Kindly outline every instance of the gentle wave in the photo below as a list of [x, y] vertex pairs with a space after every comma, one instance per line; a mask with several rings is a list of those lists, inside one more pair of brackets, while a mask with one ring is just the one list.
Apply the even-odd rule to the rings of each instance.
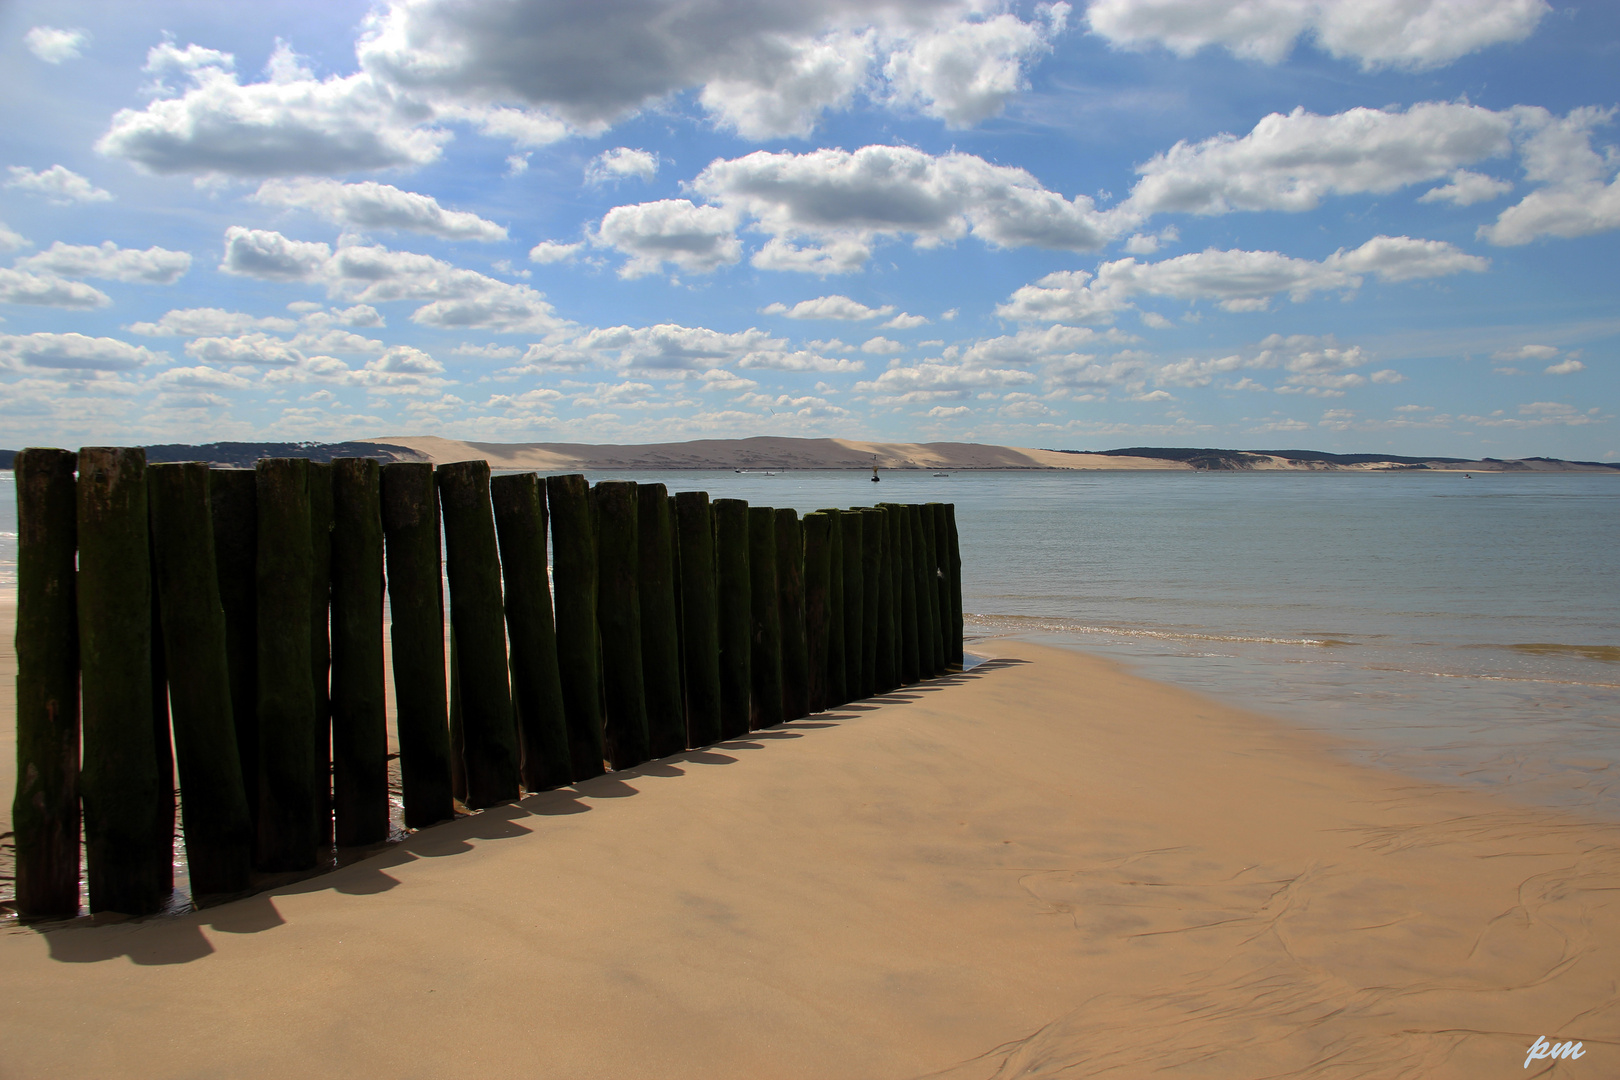
[[975, 629], [1004, 624], [1014, 630], [1045, 630], [1053, 632], [1096, 634], [1174, 641], [1210, 641], [1234, 643], [1291, 645], [1309, 647], [1334, 647], [1351, 646], [1354, 642], [1325, 638], [1292, 638], [1213, 634], [1188, 631], [1168, 631], [1118, 627], [1100, 627], [1074, 622], [1029, 616], [989, 615], [974, 613], [964, 613], [964, 620], [974, 620]]
[[1575, 656], [1590, 660], [1611, 663], [1620, 663], [1620, 646], [1596, 645], [1576, 645], [1556, 643], [1518, 643], [1505, 646], [1505, 648], [1535, 655], [1560, 655]]

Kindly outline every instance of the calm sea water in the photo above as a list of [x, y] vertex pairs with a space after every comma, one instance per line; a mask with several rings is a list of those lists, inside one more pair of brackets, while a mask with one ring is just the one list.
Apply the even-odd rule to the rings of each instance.
[[[961, 535], [968, 635], [1015, 635], [1080, 647], [1124, 662], [1144, 675], [1196, 689], [1346, 738], [1353, 756], [1429, 778], [1509, 788], [1519, 797], [1620, 820], [1620, 475], [1289, 474], [1129, 473], [887, 473], [880, 485], [852, 472], [739, 472], [593, 473], [591, 479], [632, 479], [801, 510], [885, 501], [954, 501]], [[15, 588], [15, 504], [11, 475], [0, 473], [0, 591]]]

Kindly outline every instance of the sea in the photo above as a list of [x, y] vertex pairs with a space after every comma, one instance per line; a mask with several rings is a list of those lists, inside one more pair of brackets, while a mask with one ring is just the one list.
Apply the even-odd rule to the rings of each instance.
[[[803, 511], [886, 502], [954, 502], [961, 543], [967, 651], [986, 638], [1022, 639], [1080, 649], [1116, 661], [1135, 674], [1189, 688], [1330, 736], [1346, 757], [1421, 778], [1506, 791], [1517, 799], [1620, 821], [1620, 474], [1095, 471], [964, 472], [886, 471], [876, 485], [860, 471], [754, 471], [594, 472], [589, 479], [628, 479]], [[15, 591], [16, 513], [12, 474], [0, 473], [0, 592]]]

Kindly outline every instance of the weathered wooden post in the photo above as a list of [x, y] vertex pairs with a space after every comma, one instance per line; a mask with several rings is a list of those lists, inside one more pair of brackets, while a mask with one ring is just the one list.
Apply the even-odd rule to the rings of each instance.
[[309, 467], [312, 566], [310, 623], [312, 684], [316, 706], [316, 727], [314, 739], [314, 790], [316, 819], [320, 846], [329, 847], [333, 841], [332, 769], [331, 750], [330, 643], [331, 537], [333, 521], [332, 468], [330, 464], [311, 461]]
[[797, 719], [809, 715], [809, 665], [804, 616], [803, 557], [802, 532], [796, 510], [781, 508], [776, 510], [777, 549], [776, 555], [781, 629], [783, 720]]
[[[151, 621], [149, 630], [152, 693], [150, 713], [160, 792], [160, 803], [153, 827], [156, 833], [154, 844], [160, 844], [172, 854], [165, 868], [162, 887], [166, 894], [172, 894], [174, 881], [172, 852], [177, 831], [177, 795], [167, 680], [167, 668], [161, 621], [160, 600], [156, 577], [156, 558], [153, 550], [149, 515], [148, 540], [148, 564], [151, 577]], [[150, 513], [150, 492], [148, 492], [148, 507]]]
[[656, 759], [683, 752], [687, 748], [685, 706], [681, 685], [680, 627], [676, 593], [674, 552], [671, 545], [672, 525], [669, 496], [664, 484], [641, 484], [635, 487], [637, 502], [640, 622], [642, 665], [648, 733], [649, 758]]
[[[675, 497], [680, 570], [683, 650], [688, 741], [693, 748], [709, 745], [722, 740], [722, 689], [720, 659], [720, 612], [714, 529], [709, 498], [705, 492], [680, 492]], [[746, 687], [743, 712], [746, 730]]]
[[937, 616], [936, 629], [940, 643], [940, 668], [942, 672], [958, 666], [952, 644], [952, 638], [955, 622], [951, 604], [951, 581], [949, 565], [949, 527], [947, 518], [948, 504], [932, 502], [929, 507], [933, 529], [931, 536], [931, 551], [933, 555], [934, 578], [937, 595]]
[[942, 640], [939, 632], [937, 579], [934, 565], [932, 512], [929, 506], [913, 504], [911, 510], [913, 520], [917, 583], [920, 667], [923, 678], [933, 677], [942, 671]]
[[489, 485], [490, 473], [487, 461], [475, 460], [440, 465], [436, 471], [445, 531], [446, 565], [459, 672], [469, 808], [481, 809], [519, 797], [519, 751], [510, 690], [499, 560]]
[[829, 539], [832, 518], [836, 512], [824, 510], [806, 514], [803, 520], [804, 548], [804, 603], [809, 675], [808, 694], [809, 710], [814, 713], [828, 708], [828, 686], [829, 604], [831, 555]]
[[532, 792], [567, 785], [572, 778], [547, 564], [547, 518], [542, 489], [534, 472], [493, 477], [490, 481], [502, 567], [513, 698], [518, 725], [523, 787]]
[[636, 483], [628, 481], [602, 481], [591, 490], [597, 517], [598, 609], [601, 636], [603, 693], [606, 709], [606, 739], [608, 758], [615, 770], [626, 769], [650, 760], [650, 748], [643, 665], [639, 581], [639, 519]]
[[223, 609], [219, 597], [209, 499], [209, 468], [202, 463], [152, 465], [147, 471], [154, 574], [166, 656], [185, 659], [167, 667], [168, 701], [182, 797], [185, 843], [192, 893], [198, 898], [239, 892], [249, 887], [253, 835], [231, 709], [231, 691]]
[[775, 509], [766, 507], [748, 507], [749, 568], [751, 578], [752, 692], [750, 704], [750, 727], [756, 730], [775, 726], [783, 722], [783, 694], [782, 635], [777, 567], [777, 537]]
[[578, 782], [604, 773], [604, 740], [597, 603], [598, 572], [595, 527], [592, 518], [590, 491], [583, 474], [547, 476], [546, 483], [553, 548], [553, 571], [557, 650], [568, 732], [572, 778]]
[[828, 569], [828, 608], [827, 649], [823, 664], [823, 675], [827, 690], [824, 707], [831, 708], [846, 704], [849, 699], [847, 680], [847, 644], [845, 638], [844, 590], [843, 571], [844, 531], [841, 511], [835, 509], [827, 511], [829, 516]]
[[954, 504], [946, 504], [945, 510], [948, 534], [948, 574], [950, 581], [951, 604], [953, 617], [952, 648], [953, 661], [960, 670], [964, 664], [963, 646], [964, 624], [961, 579], [961, 559]]
[[879, 693], [878, 658], [882, 646], [883, 624], [880, 603], [883, 575], [884, 511], [876, 508], [863, 508], [860, 512], [862, 523], [861, 572], [863, 585], [861, 677], [858, 695], [863, 698]]
[[255, 865], [265, 872], [299, 871], [315, 867], [320, 838], [316, 812], [315, 762], [316, 704], [311, 673], [311, 598], [314, 592], [309, 466], [306, 459], [261, 459], [257, 464], [258, 545], [257, 556], [259, 803]]
[[916, 557], [913, 539], [914, 523], [909, 504], [894, 506], [898, 522], [898, 543], [896, 555], [898, 582], [897, 595], [898, 599], [897, 612], [900, 645], [899, 672], [901, 684], [908, 685], [919, 681], [920, 675], [919, 625], [916, 583]]
[[17, 912], [24, 919], [70, 918], [79, 910], [80, 821], [79, 650], [75, 579], [77, 498], [74, 476], [77, 455], [62, 449], [32, 448], [19, 452], [14, 463], [18, 508], [18, 589], [16, 635], [17, 675], [17, 782], [12, 817], [15, 836]]
[[718, 499], [713, 504], [716, 558], [717, 624], [721, 738], [732, 739], [745, 735], [751, 727], [753, 624], [750, 511], [746, 501], [735, 499]]
[[339, 458], [332, 462], [333, 529], [331, 535], [331, 707], [334, 831], [338, 846], [360, 846], [387, 840], [389, 830], [384, 644], [384, 542], [381, 505], [381, 469], [375, 458]]
[[469, 798], [465, 752], [465, 733], [460, 671], [456, 636], [453, 624], [449, 628], [448, 694], [450, 754], [449, 758], [450, 768], [451, 788], [454, 798], [465, 806]]
[[862, 689], [862, 667], [864, 652], [864, 520], [860, 510], [841, 511], [840, 518], [843, 532], [842, 545], [842, 594], [846, 683], [843, 703], [866, 696]]
[[159, 910], [172, 889], [171, 846], [162, 840], [161, 821], [172, 812], [172, 795], [160, 774], [160, 758], [154, 737], [151, 635], [152, 611], [144, 451], [137, 448], [84, 448], [79, 451], [76, 526], [78, 549], [77, 601], [83, 744], [80, 783], [90, 910], [144, 914]]
[[225, 619], [225, 640], [230, 673], [232, 712], [250, 819], [256, 822], [258, 805], [257, 664], [257, 510], [257, 478], [252, 469], [210, 469], [210, 504], [219, 592]]
[[421, 828], [454, 816], [450, 760], [444, 618], [441, 579], [439, 514], [432, 464], [424, 462], [395, 462], [382, 467], [381, 484], [393, 674], [405, 823], [408, 828]]

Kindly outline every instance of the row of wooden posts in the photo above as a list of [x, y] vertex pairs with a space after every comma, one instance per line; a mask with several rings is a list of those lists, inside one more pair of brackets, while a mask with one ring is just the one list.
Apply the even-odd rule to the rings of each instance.
[[[382, 842], [390, 831], [383, 613], [388, 604], [404, 824], [415, 829], [454, 816], [456, 799], [473, 810], [728, 739], [961, 667], [960, 552], [951, 504], [897, 505], [798, 513], [621, 480], [588, 485], [584, 476], [491, 475], [486, 462], [380, 464], [367, 458], [261, 460], [254, 470], [212, 469], [201, 463], [147, 465], [140, 448], [34, 449], [18, 453], [18, 776], [14, 810], [18, 912], [25, 918], [69, 917], [79, 910], [81, 824], [90, 910], [144, 914], [161, 908], [174, 890], [175, 774], [192, 895], [200, 902], [249, 890], [254, 875], [314, 869], [324, 850]], [[446, 676], [444, 580], [449, 581], [449, 672]]]

